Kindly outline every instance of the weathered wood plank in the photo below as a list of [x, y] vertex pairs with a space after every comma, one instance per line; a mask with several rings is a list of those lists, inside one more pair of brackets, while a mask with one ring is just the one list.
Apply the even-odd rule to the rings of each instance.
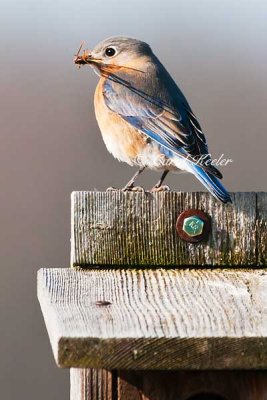
[[82, 369], [71, 369], [71, 400], [174, 400], [195, 399], [195, 396], [203, 395], [201, 399], [210, 400], [218, 399], [235, 400], [266, 400], [267, 396], [267, 371], [125, 371], [113, 371]]
[[253, 270], [144, 270], [122, 269], [77, 271], [72, 269], [44, 269], [39, 271], [38, 280], [38, 294], [56, 361], [62, 367], [122, 369], [224, 369], [241, 368], [246, 369], [267, 367], [267, 309], [266, 305], [267, 271], [257, 269]]
[[[117, 386], [117, 394], [118, 400], [140, 400], [144, 399], [143, 383], [145, 375], [145, 372], [135, 371], [124, 371], [118, 371]], [[150, 397], [147, 397], [150, 394], [146, 393], [146, 397], [147, 399]]]
[[217, 395], [216, 399], [220, 398], [228, 400], [266, 400], [267, 396], [267, 371], [125, 371], [114, 371], [83, 369], [71, 369], [71, 400], [175, 400], [192, 399], [196, 396], [202, 394], [205, 400], [214, 399], [213, 396]]
[[257, 224], [258, 224], [256, 232], [257, 232], [257, 247], [256, 252], [257, 250], [258, 265], [261, 266], [266, 266], [267, 264], [267, 193], [263, 192], [259, 192], [261, 193], [257, 193]]
[[141, 371], [119, 371], [118, 378], [118, 400], [198, 400], [267, 400], [267, 371]]
[[[72, 198], [71, 265], [76, 266], [87, 267], [91, 265], [158, 266], [249, 266], [266, 265], [267, 240], [260, 240], [258, 235], [264, 233], [266, 238], [266, 225], [267, 217], [266, 213], [267, 197], [263, 194], [257, 197], [260, 209], [258, 214], [256, 209], [257, 201], [256, 193], [232, 193], [233, 204], [225, 205], [217, 201], [208, 193], [193, 193], [171, 192], [167, 193], [91, 192], [73, 192]], [[191, 244], [180, 239], [175, 228], [177, 217], [183, 210], [194, 208], [203, 210], [212, 217], [212, 231], [207, 241], [197, 244]]]
[[71, 400], [178, 400], [185, 399], [189, 400], [201, 395], [200, 399], [211, 400], [217, 399], [238, 400], [266, 400], [267, 396], [267, 371], [132, 371], [126, 370], [118, 371], [114, 371], [83, 369], [71, 369]]
[[116, 372], [106, 371], [108, 370], [86, 369], [70, 369], [70, 400], [114, 400], [117, 392], [117, 376]]

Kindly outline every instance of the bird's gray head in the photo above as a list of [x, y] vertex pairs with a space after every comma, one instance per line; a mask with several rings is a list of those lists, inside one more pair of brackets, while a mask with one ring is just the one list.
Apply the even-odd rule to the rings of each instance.
[[77, 55], [74, 61], [77, 64], [89, 64], [100, 69], [111, 69], [115, 70], [118, 68], [142, 69], [154, 56], [150, 46], [145, 42], [135, 39], [127, 37], [111, 37], [101, 42], [91, 51], [86, 52], [82, 55]]

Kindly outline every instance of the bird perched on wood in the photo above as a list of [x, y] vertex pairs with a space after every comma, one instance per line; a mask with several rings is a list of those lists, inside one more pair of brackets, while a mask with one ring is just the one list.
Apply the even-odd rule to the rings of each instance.
[[95, 93], [94, 101], [96, 117], [105, 143], [108, 150], [118, 160], [140, 169], [127, 184], [123, 190], [134, 190], [134, 184], [137, 177], [145, 168], [162, 171], [162, 176], [152, 190], [163, 190], [167, 188], [161, 185], [168, 172], [182, 170], [192, 173], [215, 197], [225, 203], [232, 201], [229, 194], [219, 181], [223, 176], [216, 167], [212, 164], [206, 140], [201, 128], [185, 97], [165, 68], [154, 54], [148, 44], [142, 41], [126, 37], [112, 37], [101, 42], [91, 51], [85, 51], [80, 55], [81, 46], [73, 62], [79, 65], [89, 64], [100, 77]]

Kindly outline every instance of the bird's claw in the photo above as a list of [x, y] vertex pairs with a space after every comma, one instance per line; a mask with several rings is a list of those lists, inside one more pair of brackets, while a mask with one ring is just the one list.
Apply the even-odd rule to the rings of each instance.
[[159, 187], [155, 186], [151, 189], [151, 192], [168, 192], [170, 191], [170, 187], [166, 185], [163, 185]]
[[108, 187], [106, 190], [106, 192], [117, 192], [121, 190], [113, 187]]
[[124, 188], [120, 189], [112, 187], [108, 187], [106, 190], [106, 192], [121, 192], [119, 191], [128, 192], [140, 192], [144, 193], [145, 191], [143, 187], [139, 186], [125, 186]]
[[127, 192], [127, 191], [136, 192], [140, 192], [144, 193], [145, 191], [143, 187], [139, 186], [127, 186], [123, 188], [122, 191]]

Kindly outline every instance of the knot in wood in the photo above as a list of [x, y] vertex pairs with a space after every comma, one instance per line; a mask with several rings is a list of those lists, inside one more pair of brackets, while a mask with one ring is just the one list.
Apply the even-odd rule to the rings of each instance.
[[113, 304], [109, 301], [103, 300], [99, 300], [95, 302], [96, 305], [101, 306], [107, 306]]

